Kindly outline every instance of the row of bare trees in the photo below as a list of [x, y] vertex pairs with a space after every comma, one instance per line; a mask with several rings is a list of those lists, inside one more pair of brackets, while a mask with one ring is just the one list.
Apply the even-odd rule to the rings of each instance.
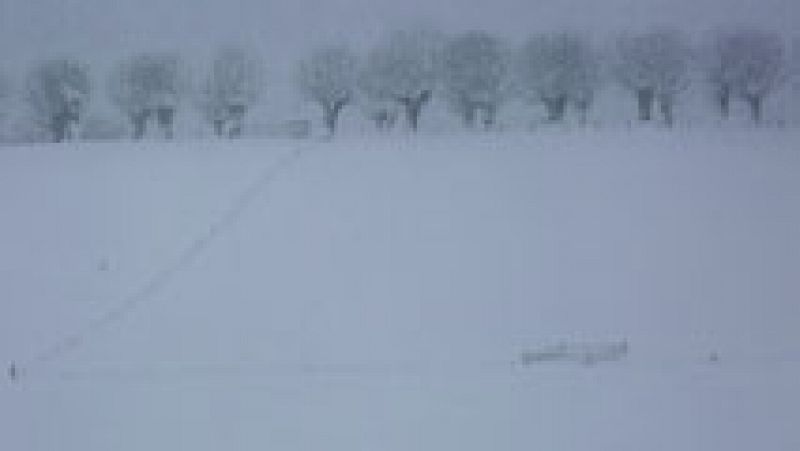
[[[107, 80], [108, 97], [127, 120], [132, 139], [142, 139], [149, 131], [168, 139], [173, 138], [176, 112], [183, 99], [188, 96], [217, 136], [238, 137], [241, 133], [243, 120], [248, 110], [258, 99], [263, 89], [262, 67], [257, 56], [237, 48], [226, 48], [217, 53], [197, 87], [192, 90], [187, 72], [178, 55], [170, 53], [149, 53], [137, 55], [116, 65]], [[33, 125], [55, 143], [76, 138], [78, 126], [83, 120], [93, 90], [88, 66], [75, 60], [62, 58], [39, 62], [27, 75], [22, 93]], [[8, 84], [0, 74], [0, 103], [9, 93]], [[156, 130], [147, 130], [155, 125]]]
[[217, 53], [204, 77], [193, 91], [178, 56], [173, 54], [142, 54], [118, 65], [110, 78], [109, 87], [111, 99], [130, 121], [134, 139], [139, 139], [146, 135], [148, 124], [154, 120], [162, 136], [168, 139], [173, 137], [174, 120], [181, 98], [190, 93], [202, 117], [212, 128], [216, 136], [235, 138], [241, 135], [243, 121], [250, 107], [258, 101], [264, 86], [262, 63], [257, 56], [240, 48], [224, 48]]
[[[728, 118], [733, 101], [744, 101], [756, 123], [762, 121], [764, 100], [787, 78], [787, 54], [779, 34], [757, 29], [740, 27], [710, 32], [702, 46], [693, 46], [689, 38], [678, 30], [662, 28], [635, 34], [621, 34], [609, 50], [601, 51], [587, 37], [574, 33], [537, 34], [515, 49], [495, 35], [479, 30], [448, 36], [430, 29], [399, 30], [388, 34], [362, 56], [341, 45], [316, 49], [299, 63], [295, 81], [303, 96], [321, 107], [324, 126], [333, 135], [341, 110], [356, 103], [380, 130], [392, 128], [401, 112], [410, 131], [418, 130], [424, 108], [436, 97], [447, 103], [466, 127], [493, 128], [500, 108], [511, 98], [542, 106], [549, 122], [560, 122], [573, 112], [583, 124], [601, 87], [614, 81], [627, 90], [638, 108], [638, 120], [651, 121], [659, 114], [666, 126], [675, 123], [675, 105], [693, 81], [701, 80], [715, 100], [722, 118]], [[168, 139], [173, 137], [175, 117], [181, 102], [188, 97], [216, 136], [236, 138], [242, 134], [243, 120], [262, 95], [264, 84], [262, 62], [256, 54], [236, 47], [219, 50], [194, 86], [178, 55], [169, 53], [148, 53], [134, 56], [117, 64], [107, 80], [107, 96], [127, 120], [133, 140], [155, 133]], [[56, 59], [38, 63], [25, 78], [23, 97], [30, 110], [31, 121], [56, 142], [75, 137], [92, 93], [88, 66], [71, 59]], [[7, 80], [0, 74], [0, 109], [11, 91]]]
[[611, 51], [600, 52], [585, 36], [573, 33], [540, 34], [530, 37], [520, 49], [512, 49], [499, 38], [483, 31], [472, 31], [449, 37], [427, 30], [401, 31], [390, 34], [362, 58], [345, 47], [319, 48], [299, 64], [298, 85], [304, 96], [322, 106], [325, 125], [330, 133], [334, 132], [339, 112], [358, 98], [378, 127], [384, 129], [394, 123], [397, 107], [404, 111], [409, 129], [417, 130], [422, 109], [435, 94], [441, 96], [470, 129], [479, 124], [488, 128], [494, 126], [499, 107], [513, 97], [544, 106], [549, 122], [561, 122], [571, 108], [575, 110], [581, 123], [585, 123], [598, 90], [612, 80], [630, 92], [637, 106], [639, 121], [652, 121], [657, 110], [668, 127], [675, 122], [675, 105], [681, 95], [699, 76], [713, 93], [723, 119], [728, 117], [732, 100], [746, 101], [755, 123], [761, 122], [764, 99], [778, 87], [787, 76], [784, 44], [779, 34], [752, 28], [734, 28], [712, 32], [701, 47], [695, 48], [687, 36], [675, 29], [660, 28], [637, 34], [624, 34], [618, 37]]

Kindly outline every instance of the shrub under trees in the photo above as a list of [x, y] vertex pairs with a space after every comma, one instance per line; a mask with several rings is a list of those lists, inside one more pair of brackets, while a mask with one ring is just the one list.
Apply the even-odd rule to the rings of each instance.
[[365, 117], [373, 122], [379, 131], [386, 131], [391, 130], [395, 126], [398, 116], [398, 107], [395, 102], [387, 100], [373, 99], [366, 97], [361, 99], [360, 105]]

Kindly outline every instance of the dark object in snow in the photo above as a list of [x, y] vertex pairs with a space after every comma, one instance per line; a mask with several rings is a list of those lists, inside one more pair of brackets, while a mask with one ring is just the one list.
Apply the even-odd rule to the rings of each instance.
[[573, 343], [561, 342], [555, 345], [541, 347], [538, 349], [528, 350], [521, 353], [520, 360], [523, 366], [528, 366], [536, 363], [547, 362], [568, 361], [577, 362], [587, 365], [593, 365], [600, 362], [607, 361], [615, 361], [620, 360], [626, 356], [628, 352], [628, 344], [626, 339], [618, 342], [583, 342]]
[[18, 371], [14, 362], [13, 362], [9, 365], [8, 370], [8, 375], [10, 380], [12, 381], [16, 381], [18, 376]]
[[715, 363], [719, 361], [719, 356], [717, 352], [716, 351], [712, 351], [709, 355], [708, 357], [708, 361], [712, 363]]

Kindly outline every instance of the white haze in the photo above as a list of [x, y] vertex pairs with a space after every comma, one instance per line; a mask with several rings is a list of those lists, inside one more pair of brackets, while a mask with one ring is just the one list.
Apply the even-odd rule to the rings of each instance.
[[16, 66], [54, 55], [71, 55], [99, 64], [122, 58], [131, 52], [158, 49], [176, 50], [189, 55], [203, 56], [224, 43], [240, 43], [260, 49], [271, 68], [277, 72], [292, 66], [295, 59], [313, 45], [333, 40], [347, 42], [355, 47], [366, 46], [385, 30], [422, 22], [450, 31], [483, 28], [513, 40], [520, 40], [532, 32], [564, 28], [575, 29], [603, 36], [617, 31], [659, 24], [678, 26], [694, 34], [722, 24], [756, 24], [788, 34], [795, 32], [800, 10], [799, 2], [791, 0], [516, 0], [421, 0], [403, 1], [381, 0], [304, 0], [295, 2], [250, 0], [227, 1], [223, 0], [3, 0], [0, 4], [0, 53], [3, 66]]

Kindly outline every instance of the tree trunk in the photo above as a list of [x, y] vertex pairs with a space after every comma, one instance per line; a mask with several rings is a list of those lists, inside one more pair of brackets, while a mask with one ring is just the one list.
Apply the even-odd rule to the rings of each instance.
[[382, 111], [369, 116], [374, 122], [377, 130], [382, 132], [385, 128], [387, 123], [387, 117], [386, 112]]
[[588, 123], [588, 114], [590, 103], [584, 100], [575, 102], [575, 106], [578, 111], [579, 116], [579, 120], [580, 126], [585, 127]]
[[639, 119], [641, 121], [650, 121], [652, 118], [652, 112], [655, 94], [653, 88], [641, 88], [636, 91], [638, 105]]
[[144, 137], [146, 130], [146, 125], [148, 117], [148, 113], [146, 111], [144, 112], [136, 113], [131, 115], [130, 119], [133, 127], [133, 140], [140, 140]]
[[228, 121], [229, 125], [228, 134], [228, 139], [236, 139], [242, 137], [244, 119], [247, 112], [247, 107], [243, 104], [228, 106]]
[[547, 97], [541, 98], [547, 111], [547, 118], [548, 122], [561, 122], [563, 119], [565, 114], [566, 100], [566, 96], [558, 96], [554, 97]]
[[762, 97], [757, 95], [752, 95], [747, 97], [747, 101], [750, 107], [752, 120], [757, 125], [761, 124], [762, 118]]
[[385, 130], [388, 130], [393, 129], [395, 124], [397, 120], [398, 114], [396, 110], [388, 110], [387, 113], [386, 120], [384, 126]]
[[719, 103], [720, 113], [721, 117], [725, 120], [729, 119], [730, 113], [730, 99], [731, 95], [729, 86], [725, 85], [721, 87], [718, 99]]
[[405, 97], [400, 99], [400, 102], [404, 107], [409, 127], [414, 133], [418, 130], [419, 116], [420, 116], [422, 107], [431, 99], [431, 90], [423, 90], [420, 94], [415, 97]]
[[159, 126], [164, 134], [164, 138], [169, 140], [173, 139], [174, 135], [174, 115], [175, 111], [174, 108], [168, 107], [160, 107], [157, 111], [157, 119]]
[[413, 102], [408, 102], [405, 106], [406, 115], [409, 127], [414, 133], [418, 130], [418, 126], [419, 116], [421, 111], [422, 103], [417, 101], [411, 101]]
[[241, 124], [237, 121], [235, 121], [230, 127], [228, 133], [228, 138], [231, 139], [237, 139], [241, 137], [242, 135], [242, 128]]
[[672, 128], [674, 124], [673, 105], [672, 99], [668, 98], [663, 98], [659, 100], [659, 104], [663, 119], [666, 126]]
[[485, 105], [484, 110], [485, 115], [484, 120], [484, 126], [487, 131], [493, 128], [496, 122], [497, 105], [493, 103], [489, 103]]
[[339, 114], [348, 101], [344, 99], [341, 99], [330, 103], [323, 105], [323, 121], [330, 135], [333, 136], [335, 132]]
[[59, 143], [63, 142], [66, 138], [67, 133], [67, 129], [68, 123], [61, 117], [53, 118], [50, 128], [51, 128], [52, 138], [54, 143]]
[[51, 132], [53, 136], [53, 142], [56, 143], [64, 142], [64, 138], [66, 134], [66, 128], [62, 124], [58, 124], [54, 123], [51, 127]]
[[220, 138], [223, 136], [224, 132], [224, 127], [225, 121], [221, 119], [214, 119], [212, 122], [215, 137]]
[[335, 112], [331, 106], [323, 106], [323, 121], [324, 125], [328, 131], [328, 134], [332, 136], [335, 132], [336, 122]]
[[465, 127], [469, 129], [473, 129], [475, 125], [476, 117], [476, 109], [472, 104], [467, 104], [463, 106], [463, 119]]

